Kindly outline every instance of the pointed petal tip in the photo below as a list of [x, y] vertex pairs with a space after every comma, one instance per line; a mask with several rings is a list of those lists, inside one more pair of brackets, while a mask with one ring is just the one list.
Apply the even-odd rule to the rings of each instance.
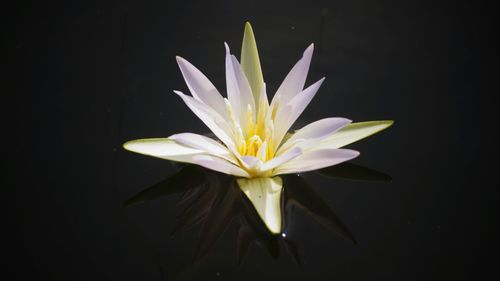
[[314, 43], [312, 43], [304, 50], [303, 54], [303, 57], [307, 57], [305, 56], [311, 57], [314, 50]]
[[373, 126], [383, 126], [383, 128], [378, 131], [380, 131], [386, 129], [394, 124], [394, 120], [377, 120], [375, 121], [371, 121], [359, 122], [360, 124], [364, 123], [369, 124], [373, 124]]
[[226, 43], [228, 42], [224, 42], [225, 50], [226, 50], [226, 54], [229, 55], [230, 53], [230, 49], [228, 44]]
[[131, 149], [131, 145], [133, 141], [128, 141], [124, 143], [123, 142], [122, 146], [125, 150], [132, 151]]
[[252, 30], [252, 27], [250, 21], [246, 21], [245, 24], [245, 30], [249, 29]]
[[[341, 162], [341, 163], [349, 161], [356, 158], [360, 156], [361, 153], [359, 151], [350, 149], [342, 149], [347, 155], [345, 160]], [[340, 164], [339, 162], [338, 164]]]
[[156, 138], [158, 139], [140, 139], [130, 140], [122, 144], [122, 147], [126, 150], [132, 152], [141, 153], [141, 145], [147, 144], [147, 141], [150, 140], [160, 140], [160, 138]]
[[360, 154], [360, 152], [356, 150], [351, 149], [347, 149], [343, 148], [341, 149], [332, 149], [332, 151], [334, 150], [339, 151], [343, 151], [341, 152], [348, 155], [352, 158], [344, 161], [348, 161], [359, 156]]
[[176, 61], [180, 67], [181, 64], [187, 63], [187, 60], [180, 56], [175, 56]]
[[317, 85], [319, 87], [320, 87], [326, 78], [327, 77], [323, 77], [320, 79], [312, 85], [310, 86], [309, 87]]

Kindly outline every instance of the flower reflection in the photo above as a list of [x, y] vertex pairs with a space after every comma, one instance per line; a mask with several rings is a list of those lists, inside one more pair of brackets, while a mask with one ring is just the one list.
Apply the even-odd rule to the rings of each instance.
[[[279, 199], [281, 213], [271, 212], [267, 214], [277, 216], [269, 219], [279, 221], [281, 232], [276, 233], [269, 229], [248, 197], [238, 186], [237, 181], [234, 177], [212, 171], [198, 166], [190, 165], [184, 167], [175, 174], [132, 197], [123, 204], [128, 207], [148, 201], [180, 193], [179, 204], [183, 209], [178, 217], [178, 221], [173, 231], [174, 235], [201, 224], [201, 234], [194, 258], [195, 262], [208, 253], [218, 239], [231, 224], [236, 224], [238, 228], [236, 241], [237, 262], [240, 263], [247, 253], [250, 245], [255, 244], [267, 249], [272, 258], [279, 258], [282, 247], [299, 265], [301, 261], [296, 243], [287, 236], [287, 231], [293, 223], [292, 209], [298, 208], [307, 214], [311, 218], [328, 230], [349, 241], [356, 243], [354, 237], [344, 225], [331, 208], [307, 183], [302, 176], [294, 175], [288, 175], [281, 178], [283, 189]], [[321, 174], [334, 177], [360, 180], [381, 181], [387, 181], [391, 179], [388, 175], [363, 167], [348, 163], [344, 163], [328, 170], [320, 170]]]

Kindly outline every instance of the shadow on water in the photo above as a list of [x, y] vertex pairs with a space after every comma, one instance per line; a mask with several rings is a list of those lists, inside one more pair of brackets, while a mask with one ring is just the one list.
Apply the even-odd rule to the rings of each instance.
[[[272, 234], [267, 229], [251, 203], [239, 188], [235, 177], [215, 172], [195, 165], [187, 165], [173, 175], [137, 194], [124, 202], [124, 207], [128, 207], [175, 194], [182, 194], [177, 204], [182, 210], [178, 216], [178, 220], [171, 234], [173, 236], [201, 224], [201, 232], [194, 258], [195, 263], [206, 255], [229, 226], [235, 222], [238, 226], [236, 242], [237, 263], [241, 264], [251, 245], [256, 244], [266, 249], [271, 256], [275, 259], [279, 258], [282, 247], [298, 265], [302, 263], [296, 243], [286, 236], [287, 228], [293, 224], [293, 209], [300, 209], [306, 214], [326, 229], [352, 243], [357, 241], [326, 201], [311, 188], [305, 179], [298, 175], [289, 175], [281, 176], [283, 180], [282, 206], [283, 228], [281, 235]], [[391, 181], [391, 177], [383, 173], [364, 167], [350, 163], [344, 163], [339, 165], [319, 170], [320, 174], [328, 177], [344, 179], [380, 182]]]

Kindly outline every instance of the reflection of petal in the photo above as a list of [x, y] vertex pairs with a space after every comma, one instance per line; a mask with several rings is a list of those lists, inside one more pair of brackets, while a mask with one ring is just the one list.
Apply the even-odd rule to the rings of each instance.
[[255, 232], [250, 229], [250, 227], [244, 225], [242, 226], [241, 226], [238, 233], [237, 242], [237, 264], [241, 264], [242, 261], [248, 251], [249, 246], [251, 245], [253, 241], [257, 239]]
[[[304, 211], [316, 221], [327, 229], [342, 237], [355, 243], [353, 236], [336, 215], [329, 205], [312, 189], [302, 177], [289, 175], [281, 177], [257, 179], [241, 179], [237, 180], [233, 177], [201, 168], [197, 166], [189, 165], [167, 179], [141, 192], [124, 203], [127, 207], [135, 204], [180, 192], [184, 192], [179, 205], [184, 208], [178, 217], [178, 222], [174, 229], [173, 234], [189, 229], [194, 226], [202, 225], [200, 237], [195, 256], [195, 262], [207, 254], [234, 220], [238, 227], [237, 248], [237, 262], [241, 263], [253, 243], [265, 247], [273, 258], [278, 258], [280, 254], [280, 245], [285, 248], [296, 263], [301, 264], [297, 247], [293, 241], [289, 240], [293, 235], [286, 236], [287, 232], [293, 227], [292, 210], [296, 207]], [[286, 208], [282, 211], [281, 194], [284, 193], [284, 204]], [[286, 216], [286, 225], [284, 225], [282, 215]], [[285, 234], [278, 236], [281, 231]]]
[[358, 165], [347, 162], [341, 164], [333, 166], [327, 167], [317, 171], [322, 175], [335, 178], [347, 179], [352, 180], [358, 180], [378, 182], [388, 182], [392, 180], [391, 176], [387, 174], [368, 168]]
[[196, 166], [190, 165], [185, 167], [177, 173], [141, 192], [124, 202], [123, 206], [128, 207], [132, 205], [139, 204], [151, 200], [167, 196], [201, 186], [206, 181], [204, 169]]
[[[238, 213], [241, 206], [237, 198], [239, 198], [239, 190], [232, 186], [234, 182], [232, 178], [226, 177], [226, 179], [218, 188], [217, 198], [212, 205], [202, 228], [198, 245], [195, 256], [195, 260], [197, 260], [204, 256], [212, 247]], [[222, 188], [224, 188], [226, 192], [221, 192]]]
[[296, 264], [301, 265], [302, 263], [302, 259], [301, 261], [297, 246], [295, 242], [287, 239], [282, 239], [283, 243], [287, 251], [293, 259]]
[[270, 231], [275, 234], [280, 233], [282, 228], [281, 217], [281, 193], [283, 186], [282, 181], [280, 177], [276, 177], [272, 178], [262, 178], [242, 179], [238, 179], [237, 182], [240, 188], [250, 201], [252, 203], [260, 217]]
[[331, 231], [352, 242], [356, 243], [354, 238], [347, 228], [342, 223], [330, 207], [306, 182], [302, 177], [298, 176], [284, 176], [285, 198], [287, 213], [291, 205], [296, 206], [303, 210], [319, 223]]
[[214, 202], [218, 197], [220, 193], [220, 184], [218, 183], [212, 186], [212, 182], [207, 180], [204, 188], [193, 189], [189, 190], [184, 194], [183, 198], [186, 197], [191, 199], [190, 201], [182, 200], [185, 203], [181, 205], [186, 205], [184, 209], [178, 217], [178, 221], [172, 232], [172, 236], [180, 232], [184, 231], [201, 223], [204, 222]]
[[280, 250], [278, 240], [276, 239], [270, 239], [266, 241], [267, 243], [267, 247], [268, 251], [272, 258], [276, 259], [275, 260], [279, 258], [280, 254]]

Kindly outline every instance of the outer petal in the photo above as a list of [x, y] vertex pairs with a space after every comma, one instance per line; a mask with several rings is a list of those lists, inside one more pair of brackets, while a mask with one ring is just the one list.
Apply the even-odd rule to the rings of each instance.
[[240, 177], [251, 177], [248, 173], [241, 168], [225, 160], [218, 157], [207, 155], [197, 155], [193, 157], [193, 163], [215, 171]]
[[243, 40], [242, 44], [241, 55], [241, 66], [245, 75], [247, 78], [251, 88], [254, 98], [255, 103], [257, 104], [261, 93], [261, 89], [264, 82], [258, 52], [256, 43], [253, 31], [251, 26], [249, 22], [246, 22], [245, 27]]
[[123, 144], [123, 147], [127, 150], [138, 153], [151, 156], [174, 161], [190, 163], [193, 163], [192, 156], [198, 155], [202, 155], [207, 153], [206, 151], [195, 149], [185, 146], [167, 138], [151, 138], [149, 139], [141, 139], [129, 141]]
[[295, 132], [278, 150], [278, 155], [288, 150], [293, 147], [298, 146], [304, 150], [317, 143], [326, 137], [330, 135], [349, 124], [351, 120], [344, 118], [325, 118], [309, 124]]
[[300, 156], [278, 167], [274, 172], [275, 175], [281, 174], [285, 174], [305, 172], [322, 168], [338, 164], [352, 159], [358, 156], [359, 152], [353, 150], [345, 149], [320, 149], [312, 151], [306, 152]]
[[275, 122], [276, 134], [276, 140], [279, 144], [289, 129], [298, 118], [305, 109], [315, 95], [324, 80], [324, 77], [297, 95], [284, 107], [280, 106], [278, 110]]
[[170, 136], [169, 138], [181, 144], [191, 148], [199, 150], [208, 152], [209, 154], [218, 156], [224, 159], [233, 163], [238, 163], [236, 159], [232, 153], [225, 146], [214, 140], [208, 137], [202, 135], [191, 133], [181, 133]]
[[[307, 76], [314, 48], [314, 44], [312, 44], [304, 51], [303, 56], [295, 65], [288, 74], [278, 89], [274, 97], [280, 96], [280, 101], [284, 104], [288, 103], [292, 98], [303, 90]], [[275, 101], [273, 98], [273, 104]]]
[[227, 118], [226, 108], [222, 97], [215, 87], [205, 75], [194, 66], [182, 57], [177, 56], [176, 59], [185, 81], [190, 91], [194, 98], [208, 105], [213, 109], [220, 114], [225, 118]]
[[328, 148], [330, 149], [339, 148], [362, 139], [372, 135], [391, 126], [394, 122], [391, 120], [384, 120], [382, 121], [373, 121], [361, 122], [353, 123], [347, 126], [323, 140], [315, 146], [315, 149], [324, 149]]
[[255, 105], [253, 95], [248, 81], [243, 72], [239, 63], [235, 57], [230, 54], [229, 46], [225, 43], [226, 49], [226, 80], [228, 96], [228, 99], [233, 107], [234, 110], [240, 121], [240, 124], [246, 124], [245, 119], [246, 121], [246, 112], [247, 106], [249, 103], [255, 115]]
[[279, 177], [274, 177], [271, 178], [238, 179], [237, 182], [240, 188], [254, 206], [262, 220], [271, 233], [278, 234], [282, 232], [281, 207], [281, 202], [280, 202], [283, 185], [282, 179]]
[[231, 130], [229, 126], [225, 120], [215, 111], [205, 104], [196, 100], [189, 96], [183, 94], [179, 91], [173, 91], [181, 97], [186, 104], [207, 126], [219, 139], [231, 149], [234, 150], [234, 143], [231, 137], [232, 135]]

